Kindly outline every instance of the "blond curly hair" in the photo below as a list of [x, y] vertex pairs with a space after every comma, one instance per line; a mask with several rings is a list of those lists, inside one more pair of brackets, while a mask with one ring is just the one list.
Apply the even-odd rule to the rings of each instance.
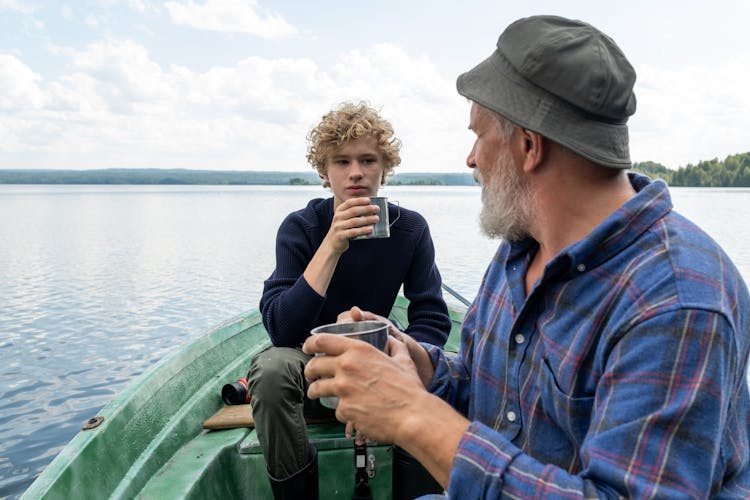
[[401, 160], [399, 152], [401, 147], [401, 141], [395, 137], [392, 125], [386, 120], [381, 117], [377, 111], [365, 102], [361, 101], [358, 103], [344, 102], [323, 116], [321, 122], [309, 132], [307, 139], [309, 143], [307, 158], [312, 167], [316, 169], [323, 182], [323, 187], [329, 187], [330, 183], [323, 178], [327, 173], [327, 161], [344, 143], [365, 137], [374, 137], [383, 158], [384, 168], [382, 181], [384, 185], [386, 176], [391, 175], [394, 168], [400, 164]]

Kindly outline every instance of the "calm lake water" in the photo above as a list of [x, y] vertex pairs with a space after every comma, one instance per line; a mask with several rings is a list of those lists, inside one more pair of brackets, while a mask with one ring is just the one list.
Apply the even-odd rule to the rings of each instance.
[[[321, 187], [107, 186], [0, 186], [0, 498], [19, 496], [88, 419], [129, 383], [167, 353], [225, 319], [257, 307], [263, 281], [274, 268], [274, 241], [277, 227], [287, 212], [303, 207], [309, 198], [329, 196]], [[420, 211], [429, 221], [444, 282], [468, 298], [473, 297], [497, 244], [479, 233], [477, 221], [480, 205], [478, 187], [395, 187], [386, 187], [380, 192], [406, 207]], [[675, 209], [697, 222], [725, 248], [748, 282], [750, 277], [750, 189], [676, 189], [672, 190]]]

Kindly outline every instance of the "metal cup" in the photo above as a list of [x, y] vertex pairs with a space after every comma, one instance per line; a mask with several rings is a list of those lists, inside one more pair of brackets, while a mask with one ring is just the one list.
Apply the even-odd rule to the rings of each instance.
[[388, 202], [388, 197], [371, 197], [370, 200], [373, 205], [377, 205], [380, 209], [378, 214], [379, 220], [373, 227], [373, 232], [369, 234], [354, 237], [353, 239], [365, 239], [386, 238], [390, 237], [390, 227], [397, 221], [400, 216], [400, 205], [399, 208], [399, 214], [392, 223], [389, 221]]
[[[323, 333], [336, 334], [360, 340], [370, 344], [383, 351], [386, 345], [388, 336], [388, 323], [378, 320], [369, 320], [365, 321], [334, 323], [320, 326], [311, 330], [312, 335]], [[335, 409], [338, 404], [338, 397], [320, 397], [320, 401], [322, 405], [328, 408]], [[316, 356], [321, 355], [326, 355], [323, 353], [316, 353]]]

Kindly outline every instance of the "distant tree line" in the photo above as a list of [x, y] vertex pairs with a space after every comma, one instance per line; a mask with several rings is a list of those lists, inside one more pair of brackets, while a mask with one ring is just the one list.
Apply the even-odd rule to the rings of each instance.
[[[303, 185], [321, 185], [321, 180], [316, 171], [304, 172], [247, 171], [220, 171], [177, 169], [107, 169], [85, 170], [0, 170], [0, 184], [125, 184], [148, 185], [288, 185], [298, 186]], [[396, 174], [388, 178], [388, 185], [474, 185], [474, 180], [469, 172], [460, 174], [452, 173], [410, 173]]]
[[387, 179], [387, 183], [392, 186], [401, 185], [420, 186], [418, 185], [437, 186], [448, 186], [446, 185], [459, 186], [476, 185], [472, 175], [469, 171], [462, 173], [397, 173]]
[[269, 171], [222, 171], [175, 169], [106, 169], [84, 170], [22, 170], [0, 170], [0, 183], [11, 184], [122, 184], [179, 185], [205, 184], [212, 185], [291, 185], [320, 184], [320, 180], [316, 172], [299, 172], [293, 173]]
[[750, 187], [750, 152], [732, 155], [721, 161], [717, 159], [702, 161], [695, 165], [689, 164], [676, 170], [671, 170], [658, 163], [652, 162], [646, 162], [634, 163], [633, 169], [654, 178], [660, 178], [666, 181], [670, 186], [683, 187]]
[[[0, 170], [0, 184], [124, 184], [175, 185], [200, 184], [207, 185], [321, 185], [321, 180], [316, 171], [302, 172], [254, 171], [223, 171], [176, 169], [109, 169], [87, 170], [18, 170]], [[633, 170], [643, 173], [652, 178], [663, 178], [670, 186], [701, 187], [750, 187], [750, 152], [728, 156], [723, 162], [716, 159], [700, 162], [696, 165], [689, 164], [676, 170], [672, 170], [658, 163], [649, 161], [633, 163]], [[460, 173], [397, 173], [388, 178], [388, 185], [470, 186], [476, 184], [470, 171]]]

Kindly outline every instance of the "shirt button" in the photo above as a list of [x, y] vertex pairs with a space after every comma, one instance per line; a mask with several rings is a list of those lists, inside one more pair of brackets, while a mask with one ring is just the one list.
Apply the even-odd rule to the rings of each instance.
[[578, 264], [577, 269], [579, 272], [583, 272], [587, 269], [586, 268], [585, 264]]
[[513, 411], [508, 411], [506, 415], [509, 422], [515, 422], [517, 418], [517, 416], [515, 412]]
[[524, 335], [520, 334], [516, 334], [514, 339], [517, 344], [522, 344], [525, 340], [525, 339]]

